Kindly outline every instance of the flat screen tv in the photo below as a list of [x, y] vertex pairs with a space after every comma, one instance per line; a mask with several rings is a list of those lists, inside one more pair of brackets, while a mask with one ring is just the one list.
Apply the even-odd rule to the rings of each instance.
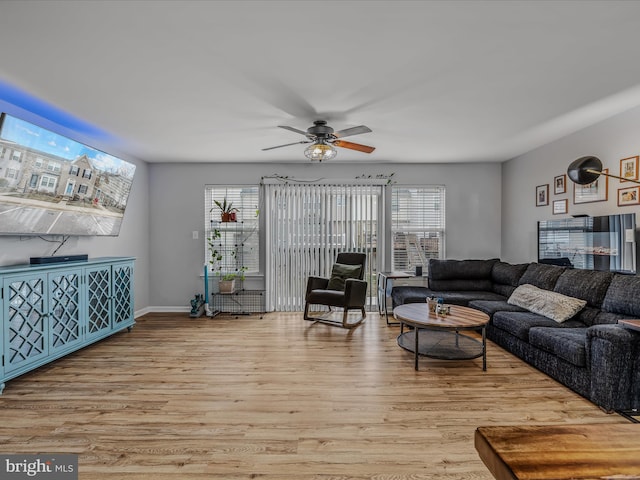
[[135, 165], [10, 115], [3, 113], [0, 117], [0, 235], [97, 235], [118, 236], [135, 172]]
[[538, 221], [538, 258], [539, 262], [566, 266], [574, 268], [636, 274], [636, 243], [635, 236], [636, 222], [635, 213], [603, 216], [567, 218], [563, 219], [543, 221]]

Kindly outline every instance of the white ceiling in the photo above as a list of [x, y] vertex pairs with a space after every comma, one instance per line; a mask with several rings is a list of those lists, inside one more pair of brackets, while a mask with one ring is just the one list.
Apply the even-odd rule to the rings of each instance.
[[377, 147], [370, 155], [341, 148], [334, 162], [449, 162], [504, 161], [640, 104], [640, 2], [636, 1], [291, 1], [62, 1], [0, 0], [0, 79], [11, 84], [113, 135], [112, 150], [151, 162], [310, 162], [303, 156], [304, 144], [263, 152], [262, 148], [304, 140], [301, 135], [276, 127], [285, 124], [305, 131], [315, 119], [325, 119], [337, 130], [363, 124], [374, 131], [346, 139]]

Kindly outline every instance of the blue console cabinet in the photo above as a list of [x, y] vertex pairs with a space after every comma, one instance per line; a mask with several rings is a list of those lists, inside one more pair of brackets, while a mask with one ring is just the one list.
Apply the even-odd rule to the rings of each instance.
[[7, 381], [126, 328], [130, 329], [135, 324], [133, 312], [134, 257], [105, 257], [81, 261], [42, 265], [20, 265], [0, 267], [0, 343], [2, 364], [0, 368], [0, 394], [4, 388]]

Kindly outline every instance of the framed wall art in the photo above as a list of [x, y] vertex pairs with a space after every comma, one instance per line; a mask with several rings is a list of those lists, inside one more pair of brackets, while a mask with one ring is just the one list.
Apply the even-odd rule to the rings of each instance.
[[631, 187], [618, 189], [618, 206], [635, 205], [640, 205], [640, 186]]
[[562, 194], [566, 193], [566, 174], [564, 174], [554, 177], [554, 194], [559, 195], [557, 194]]
[[625, 158], [620, 160], [620, 172], [621, 182], [623, 183], [629, 180], [638, 180], [638, 172], [639, 156]]
[[536, 207], [549, 205], [549, 183], [544, 185], [540, 185], [536, 187]]
[[[608, 198], [608, 176], [604, 175], [600, 175], [597, 180], [589, 184], [581, 185], [574, 182], [574, 204], [588, 203], [593, 202], [606, 201]], [[603, 169], [602, 172], [607, 175], [608, 169]]]
[[563, 199], [559, 200], [554, 200], [552, 206], [552, 213], [555, 215], [563, 214], [567, 214], [568, 212], [568, 200], [566, 199]]

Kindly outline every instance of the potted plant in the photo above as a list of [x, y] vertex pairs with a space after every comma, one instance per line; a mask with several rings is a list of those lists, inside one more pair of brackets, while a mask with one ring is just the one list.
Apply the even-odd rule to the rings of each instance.
[[236, 288], [236, 279], [240, 280], [244, 280], [244, 272], [248, 267], [242, 267], [239, 271], [231, 273], [227, 273], [221, 276], [218, 282], [218, 288], [220, 291], [220, 293], [229, 294], [235, 292]]
[[234, 293], [235, 289], [235, 283], [236, 279], [242, 280], [246, 279], [244, 273], [247, 267], [242, 267], [239, 271], [231, 273], [224, 274], [220, 279], [218, 283], [219, 289], [220, 294], [230, 294]]
[[219, 200], [214, 200], [215, 205], [220, 209], [221, 213], [221, 222], [236, 222], [236, 213], [239, 209], [232, 207], [232, 202], [228, 202], [225, 196], [222, 202], [218, 201]]
[[231, 273], [232, 274], [226, 274], [221, 277], [218, 283], [219, 291], [220, 294], [230, 294], [234, 293], [235, 289], [235, 274]]

